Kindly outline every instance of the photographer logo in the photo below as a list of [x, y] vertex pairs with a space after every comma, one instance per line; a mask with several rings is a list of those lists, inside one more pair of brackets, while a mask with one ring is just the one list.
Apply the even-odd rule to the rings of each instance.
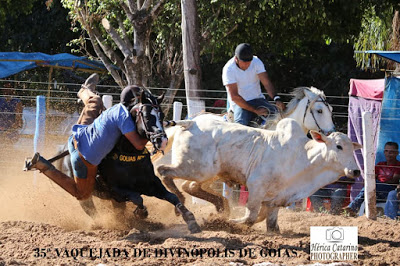
[[310, 229], [310, 260], [322, 260], [326, 261], [333, 260], [358, 260], [358, 227], [337, 227], [315, 226], [311, 226]]

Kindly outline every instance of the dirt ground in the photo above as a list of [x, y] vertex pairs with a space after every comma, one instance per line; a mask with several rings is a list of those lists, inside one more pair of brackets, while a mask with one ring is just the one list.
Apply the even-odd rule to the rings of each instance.
[[[133, 206], [128, 205], [124, 213], [115, 214], [110, 203], [96, 199], [95, 203], [101, 214], [95, 221], [88, 217], [81, 209], [77, 201], [38, 172], [21, 172], [24, 157], [32, 154], [17, 150], [5, 152], [0, 158], [0, 245], [0, 265], [252, 265], [256, 264], [263, 265], [271, 264], [292, 265], [313, 264], [319, 262], [310, 260], [310, 226], [358, 226], [359, 260], [345, 262], [354, 265], [398, 265], [400, 260], [400, 222], [381, 218], [376, 221], [369, 220], [364, 217], [353, 218], [281, 209], [278, 222], [281, 229], [281, 234], [266, 233], [264, 221], [250, 228], [229, 223], [217, 217], [212, 206], [197, 204], [187, 204], [188, 208], [193, 211], [203, 231], [196, 234], [190, 234], [182, 218], [175, 216], [172, 205], [153, 198], [144, 198], [150, 214], [146, 221], [139, 222], [132, 217]], [[327, 264], [333, 261], [318, 261]], [[44, 153], [49, 158], [51, 153]]]

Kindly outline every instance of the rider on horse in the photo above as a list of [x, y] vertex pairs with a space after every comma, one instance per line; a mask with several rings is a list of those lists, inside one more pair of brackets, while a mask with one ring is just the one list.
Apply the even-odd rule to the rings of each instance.
[[100, 97], [96, 94], [94, 89], [98, 81], [97, 74], [93, 74], [84, 84], [78, 94], [78, 95], [85, 105], [77, 124], [72, 127], [72, 134], [69, 138], [68, 147], [71, 158], [74, 176], [74, 180], [55, 168], [52, 164], [37, 153], [34, 156], [26, 165], [26, 170], [37, 169], [59, 185], [68, 192], [79, 200], [85, 199], [89, 197], [94, 189], [95, 179], [97, 172], [97, 167], [101, 161], [112, 149], [122, 135], [126, 136], [129, 141], [136, 149], [140, 150], [144, 149], [148, 139], [140, 136], [136, 130], [136, 124], [126, 106], [120, 103], [102, 112], [103, 108]]

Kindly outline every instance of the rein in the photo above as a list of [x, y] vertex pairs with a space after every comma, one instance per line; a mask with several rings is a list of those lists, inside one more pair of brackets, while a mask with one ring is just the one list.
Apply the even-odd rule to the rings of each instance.
[[307, 100], [307, 104], [305, 110], [303, 118], [303, 123], [304, 125], [306, 115], [308, 110], [310, 110], [310, 112], [314, 120], [314, 121], [318, 128], [320, 132], [324, 132], [323, 131], [319, 125], [311, 108], [316, 102], [320, 102], [324, 103], [324, 104], [331, 113], [331, 116], [333, 116], [333, 114], [330, 109], [328, 104], [325, 99], [324, 99], [320, 96], [319, 95], [319, 100], [316, 100], [311, 103], [309, 99]]

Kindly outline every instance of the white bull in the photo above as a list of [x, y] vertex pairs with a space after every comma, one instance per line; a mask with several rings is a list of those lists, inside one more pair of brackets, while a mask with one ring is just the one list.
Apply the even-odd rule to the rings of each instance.
[[336, 132], [327, 137], [315, 131], [311, 131], [312, 140], [308, 139], [299, 124], [292, 119], [284, 119], [279, 122], [275, 131], [252, 128], [233, 123], [229, 123], [206, 119], [200, 116], [191, 121], [180, 121], [177, 126], [166, 131], [172, 145], [172, 165], [158, 165], [157, 170], [167, 187], [174, 193], [183, 200], [183, 196], [174, 184], [173, 179], [178, 178], [196, 182], [185, 182], [182, 187], [187, 193], [213, 203], [219, 212], [224, 211], [225, 215], [229, 215], [228, 201], [209, 186], [217, 179], [227, 183], [234, 182], [247, 186], [249, 193], [246, 216], [236, 221], [251, 225], [255, 223], [260, 213], [259, 221], [264, 220], [267, 215], [267, 230], [279, 231], [277, 223], [278, 206], [285, 206], [311, 195], [320, 188], [336, 181], [341, 176], [355, 177], [360, 174], [353, 156], [353, 150], [361, 148], [360, 144], [351, 142], [349, 138], [342, 133]]

